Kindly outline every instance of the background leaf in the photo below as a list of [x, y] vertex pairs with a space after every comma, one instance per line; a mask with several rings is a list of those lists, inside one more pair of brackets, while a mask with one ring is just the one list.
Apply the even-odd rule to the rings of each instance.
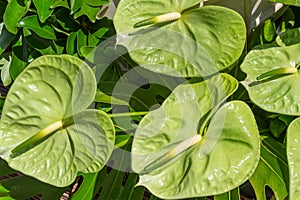
[[[100, 12], [100, 8], [101, 6], [109, 3], [109, 0], [92, 1], [90, 0], [75, 0], [74, 9], [71, 10], [73, 11], [79, 9], [74, 15], [74, 17], [75, 19], [83, 15], [86, 15], [91, 22], [95, 22], [97, 18], [97, 14]], [[80, 2], [81, 1], [81, 5], [79, 8]], [[72, 0], [71, 1], [72, 3]]]
[[130, 157], [129, 150], [131, 145], [130, 142], [122, 149], [115, 149], [109, 162], [107, 167], [105, 168], [99, 173], [94, 193], [94, 200], [116, 200], [131, 199], [142, 200], [144, 192], [144, 188], [140, 187], [135, 187], [138, 179], [137, 175], [131, 172], [130, 161]]
[[3, 53], [10, 44], [15, 38], [16, 36], [8, 31], [4, 25], [4, 23], [0, 23], [0, 56]]
[[229, 1], [217, 0], [204, 0], [204, 5], [218, 5], [227, 7], [232, 9], [236, 11], [243, 16], [248, 28], [248, 33], [250, 33], [252, 29], [258, 26], [267, 19], [271, 18], [269, 17], [274, 17], [274, 14], [278, 13], [280, 15], [281, 12], [285, 10], [285, 7], [279, 0], [278, 3], [273, 3], [268, 0], [233, 0]]
[[4, 16], [3, 17], [4, 23], [8, 31], [14, 34], [16, 34], [18, 30], [17, 27], [17, 25], [19, 21], [27, 12], [30, 6], [31, 2], [31, 0], [10, 0], [5, 10]]
[[214, 200], [240, 200], [239, 188], [236, 188], [236, 189], [229, 191], [223, 194], [217, 195], [214, 196]]
[[10, 63], [9, 71], [12, 79], [15, 80], [22, 71], [24, 70], [28, 63], [29, 51], [27, 44], [25, 43], [24, 42], [21, 37], [20, 37], [18, 41], [12, 46], [12, 59]]
[[247, 77], [243, 84], [246, 88], [253, 103], [267, 111], [288, 115], [300, 115], [300, 97], [297, 91], [297, 86], [300, 81], [299, 71], [293, 74], [288, 75], [280, 74], [275, 75], [260, 81], [256, 80], [258, 76], [269, 71], [276, 69], [288, 67], [295, 67], [300, 61], [300, 59], [298, 55], [294, 53], [300, 50], [300, 44], [284, 47], [276, 47], [260, 50], [252, 50], [246, 57], [241, 66], [243, 72], [247, 73]]
[[88, 199], [86, 200], [92, 199], [94, 191], [95, 184], [97, 179], [98, 173], [93, 173], [89, 174], [79, 174], [83, 177], [83, 181], [81, 184], [79, 188], [73, 196], [72, 194], [72, 199], [75, 200], [79, 200]]
[[[270, 139], [267, 137], [261, 145], [261, 157], [257, 168], [253, 175], [249, 179], [250, 182], [255, 192], [257, 200], [266, 200], [266, 194], [265, 192], [266, 186], [270, 187], [274, 193], [276, 199], [284, 199], [288, 196], [286, 176], [288, 168], [287, 164], [286, 159], [282, 154], [282, 150], [280, 151], [281, 148], [277, 142], [277, 144], [271, 141], [269, 142]], [[283, 154], [284, 156], [284, 151]]]
[[42, 24], [38, 21], [38, 17], [36, 15], [33, 15], [26, 17], [21, 20], [18, 24], [19, 27], [25, 27], [33, 31], [38, 35], [43, 38], [48, 39], [56, 39], [55, 31], [54, 30], [50, 25], [46, 23], [47, 24]]
[[37, 10], [37, 12], [39, 19], [43, 24], [52, 13], [53, 10], [50, 9], [50, 7], [52, 0], [42, 0], [44, 1], [36, 0], [32, 0]]
[[294, 29], [289, 29], [285, 31], [278, 35], [278, 37], [276, 39], [276, 43], [280, 46], [288, 46], [293, 45], [299, 43], [300, 43], [300, 28], [296, 28]]
[[289, 5], [300, 6], [300, 1], [298, 0], [271, 0], [271, 1], [285, 4]]

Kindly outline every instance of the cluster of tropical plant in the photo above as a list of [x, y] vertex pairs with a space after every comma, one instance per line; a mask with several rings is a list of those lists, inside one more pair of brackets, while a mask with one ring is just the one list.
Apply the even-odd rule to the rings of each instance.
[[1, 109], [0, 130], [0, 200], [17, 199], [131, 199], [135, 200], [150, 199], [212, 199], [219, 200], [256, 199], [260, 200], [271, 199], [300, 199], [300, 134], [300, 96], [298, 90], [300, 79], [298, 71], [300, 64], [300, 2], [291, 0], [176, 0], [125, 0], [119, 1], [97, 0], [0, 0], [0, 41], [1, 91], [0, 104]]

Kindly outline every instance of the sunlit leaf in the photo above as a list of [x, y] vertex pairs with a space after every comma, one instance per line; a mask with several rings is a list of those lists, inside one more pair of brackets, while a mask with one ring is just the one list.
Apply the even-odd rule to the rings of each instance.
[[[284, 47], [276, 47], [260, 50], [252, 50], [246, 57], [241, 66], [243, 72], [247, 73], [247, 77], [243, 84], [248, 91], [251, 100], [258, 106], [267, 111], [288, 115], [300, 115], [300, 96], [298, 90], [298, 86], [300, 83], [300, 73], [296, 68], [300, 61], [300, 57], [295, 52], [300, 51], [300, 44]], [[261, 78], [265, 75], [264, 79], [259, 80], [259, 76]]]
[[96, 90], [96, 83], [94, 75], [90, 68], [80, 59], [66, 55], [59, 56], [44, 56], [34, 60], [18, 77], [10, 89], [2, 113], [0, 131], [0, 156], [7, 161], [10, 167], [50, 184], [61, 187], [71, 184], [75, 179], [78, 172], [89, 173], [97, 172], [104, 166], [110, 155], [114, 147], [114, 127], [108, 115], [100, 110], [86, 109], [92, 102], [94, 98]]
[[[168, 1], [160, 0], [142, 1], [124, 0], [119, 3], [114, 19], [114, 23], [118, 36], [118, 44], [121, 44], [128, 48], [131, 58], [143, 67], [154, 72], [177, 76], [191, 77], [196, 76], [208, 76], [228, 67], [234, 63], [240, 56], [244, 48], [246, 33], [244, 21], [239, 14], [227, 8], [215, 6], [207, 6], [199, 8], [192, 7], [199, 3], [199, 0]], [[170, 17], [169, 21], [163, 23], [158, 21], [140, 28], [133, 28], [140, 22], [169, 12]], [[161, 20], [167, 20], [167, 17], [161, 17]], [[171, 15], [176, 15], [175, 19], [171, 20], [174, 16]]]
[[236, 81], [227, 75], [221, 74], [204, 82], [178, 86], [168, 98], [167, 98], [159, 109], [152, 111], [142, 119], [135, 134], [132, 147], [132, 167], [134, 171], [139, 173], [140, 179], [138, 184], [146, 187], [152, 193], [161, 198], [178, 199], [219, 194], [235, 188], [245, 181], [251, 176], [255, 169], [259, 159], [259, 141], [258, 130], [252, 113], [249, 107], [242, 102], [236, 101], [227, 103], [216, 112], [208, 125], [207, 121], [210, 117], [209, 113], [214, 113], [219, 104], [237, 88]]

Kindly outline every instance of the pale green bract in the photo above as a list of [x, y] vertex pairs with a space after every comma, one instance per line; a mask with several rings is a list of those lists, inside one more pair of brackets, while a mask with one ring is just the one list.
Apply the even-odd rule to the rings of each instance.
[[299, 135], [300, 129], [300, 118], [296, 118], [289, 126], [287, 132], [287, 146], [286, 148], [289, 167], [289, 199], [298, 200], [300, 199], [300, 176], [299, 178], [300, 170], [300, 159], [299, 155], [300, 147], [299, 143], [300, 137], [300, 133]]
[[236, 188], [250, 177], [258, 164], [260, 151], [259, 144], [259, 135], [253, 114], [248, 106], [244, 103], [239, 101], [235, 101], [227, 103], [218, 109], [221, 103], [237, 89], [238, 83], [235, 79], [228, 75], [224, 74], [220, 74], [203, 82], [178, 86], [173, 92], [165, 101], [159, 109], [152, 111], [143, 118], [135, 134], [132, 147], [132, 167], [135, 172], [139, 173], [140, 177], [138, 184], [146, 187], [155, 195], [164, 199], [179, 199], [220, 194]]
[[[114, 147], [115, 132], [113, 124], [107, 114], [101, 111], [87, 108], [93, 101], [96, 91], [96, 83], [94, 75], [89, 66], [78, 58], [66, 55], [52, 56], [43, 56], [34, 60], [17, 78], [8, 93], [3, 110], [0, 125], [0, 157], [4, 159], [8, 162], [9, 166], [23, 173], [34, 177], [44, 182], [60, 187], [70, 185], [75, 179], [78, 172], [89, 173], [99, 171], [105, 164], [109, 158]], [[38, 143], [24, 143], [30, 138], [43, 130], [49, 134], [43, 136], [37, 137]], [[49, 131], [45, 131], [48, 127]]]
[[[300, 97], [299, 93], [300, 81], [300, 74], [298, 69], [291, 70], [289, 69], [296, 68], [300, 62], [300, 58], [296, 52], [300, 52], [300, 44], [296, 44], [291, 46], [281, 47], [276, 47], [260, 50], [252, 50], [246, 57], [241, 66], [242, 71], [246, 73], [247, 77], [243, 84], [246, 88], [253, 103], [267, 111], [288, 115], [300, 116]], [[273, 72], [272, 77], [270, 73], [268, 77], [260, 81], [257, 78], [268, 72]], [[294, 72], [292, 73], [284, 73], [286, 72]]]
[[[117, 39], [118, 44], [124, 45], [128, 49], [129, 53], [133, 60], [143, 67], [154, 72], [168, 75], [190, 77], [209, 76], [229, 67], [239, 58], [244, 48], [246, 36], [246, 28], [242, 17], [234, 11], [223, 7], [215, 6], [208, 6], [202, 7], [196, 6], [202, 1], [196, 0], [183, 0], [179, 1], [167, 0], [152, 0], [148, 1], [140, 0], [122, 0], [118, 6], [114, 18], [114, 24], [118, 34]], [[176, 17], [168, 22], [155, 24], [138, 28], [134, 28], [136, 24], [145, 20], [164, 15], [169, 13], [178, 13], [182, 15], [178, 19]]]

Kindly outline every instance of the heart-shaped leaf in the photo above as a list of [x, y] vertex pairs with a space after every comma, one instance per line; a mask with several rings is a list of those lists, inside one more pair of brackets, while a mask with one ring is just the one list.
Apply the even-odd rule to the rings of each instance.
[[247, 78], [243, 83], [248, 91], [251, 100], [258, 106], [267, 111], [288, 115], [300, 115], [300, 96], [298, 91], [300, 82], [300, 75], [297, 69], [298, 65], [300, 62], [300, 57], [295, 52], [300, 52], [300, 44], [284, 47], [277, 47], [261, 50], [254, 50], [249, 53], [242, 64], [241, 69], [247, 74]]
[[[228, 67], [238, 59], [244, 47], [246, 33], [244, 21], [240, 15], [233, 11], [224, 7], [212, 6], [208, 6], [200, 8], [196, 8], [200, 0], [188, 0], [176, 1], [154, 0], [149, 1], [139, 0], [124, 0], [119, 3], [114, 19], [114, 24], [118, 34], [118, 43], [127, 47], [132, 58], [142, 66], [152, 71], [169, 75], [190, 77], [199, 76], [208, 76]], [[140, 28], [134, 28], [145, 24], [154, 25]]]
[[291, 199], [295, 199], [295, 200], [300, 198], [300, 180], [299, 176], [300, 170], [300, 160], [299, 155], [300, 147], [299, 143], [300, 137], [299, 133], [300, 129], [300, 118], [296, 118], [290, 125], [287, 131], [287, 155], [289, 167], [290, 180], [288, 181], [290, 182], [289, 187], [290, 185], [289, 192], [289, 198]]
[[[132, 169], [140, 174], [140, 179], [138, 185], [143, 185], [149, 189], [153, 194], [161, 198], [185, 198], [201, 196], [206, 196], [224, 193], [237, 187], [249, 178], [254, 171], [259, 159], [259, 138], [258, 131], [253, 114], [247, 105], [238, 101], [227, 103], [216, 112], [214, 112], [218, 106], [228, 96], [234, 92], [237, 87], [237, 81], [228, 75], [222, 74], [204, 82], [188, 85], [181, 85], [177, 87], [158, 110], [152, 111], [142, 119], [134, 137], [132, 149]], [[211, 119], [209, 127], [206, 123]]]
[[112, 122], [106, 113], [98, 110], [86, 109], [92, 102], [94, 98], [96, 90], [96, 83], [94, 75], [90, 68], [80, 59], [66, 55], [59, 56], [43, 56], [33, 61], [19, 76], [15, 81], [8, 94], [2, 114], [0, 130], [0, 156], [8, 162], [11, 167], [26, 174], [53, 185], [58, 186], [65, 186], [70, 184], [76, 178], [77, 172], [89, 173], [99, 171], [104, 165], [108, 159], [113, 149], [114, 143], [114, 128]]

